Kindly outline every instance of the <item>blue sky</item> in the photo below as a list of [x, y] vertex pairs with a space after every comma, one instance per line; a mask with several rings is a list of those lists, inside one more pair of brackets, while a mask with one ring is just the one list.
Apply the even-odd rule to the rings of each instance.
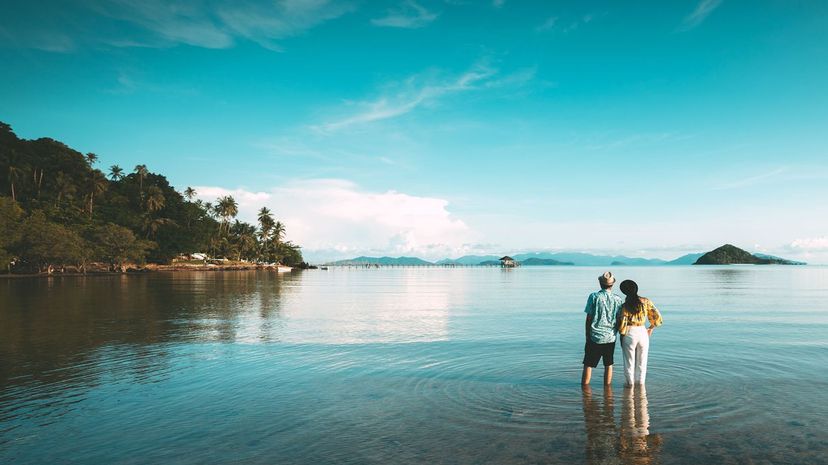
[[294, 0], [262, 2], [83, 0], [72, 2], [6, 2], [0, 22], [0, 118], [26, 139], [49, 136], [100, 156], [102, 166], [146, 164], [179, 187], [196, 186], [204, 199], [231, 192], [242, 202], [242, 219], [253, 220], [256, 208], [270, 205], [311, 260], [366, 254], [419, 255], [427, 258], [534, 250], [583, 250], [668, 258], [729, 243], [752, 249], [828, 264], [828, 4], [821, 2], [698, 0], [682, 2], [354, 1]]

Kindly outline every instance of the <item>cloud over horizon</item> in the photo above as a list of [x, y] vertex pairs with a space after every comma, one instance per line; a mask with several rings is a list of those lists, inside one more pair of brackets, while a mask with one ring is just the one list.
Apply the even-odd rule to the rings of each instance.
[[[344, 179], [310, 179], [291, 181], [265, 190], [255, 191], [241, 187], [233, 189], [215, 186], [196, 186], [197, 197], [210, 202], [221, 196], [232, 195], [239, 204], [239, 219], [255, 225], [258, 209], [266, 206], [287, 226], [287, 239], [302, 246], [306, 259], [315, 263], [359, 256], [415, 256], [432, 261], [469, 255], [508, 254], [528, 252], [580, 252], [650, 258], [673, 259], [685, 254], [712, 250], [727, 241], [694, 233], [692, 223], [652, 223], [643, 228], [648, 234], [627, 235], [635, 227], [631, 225], [590, 222], [567, 222], [549, 218], [539, 218], [516, 227], [504, 217], [496, 216], [481, 224], [472, 217], [461, 217], [451, 211], [449, 201], [443, 198], [415, 195], [392, 190], [376, 191], [366, 190], [355, 183]], [[814, 264], [828, 263], [828, 237], [799, 238], [789, 243], [763, 246], [736, 244], [749, 251], [767, 253]], [[665, 234], [672, 235], [676, 242], [671, 244], [658, 241]], [[603, 246], [600, 238], [615, 240], [615, 246]]]
[[287, 225], [287, 238], [303, 246], [303, 250], [315, 257], [325, 254], [327, 258], [374, 253], [385, 253], [397, 255], [416, 255], [426, 258], [436, 259], [465, 252], [478, 235], [465, 223], [453, 215], [448, 208], [449, 202], [445, 199], [413, 195], [390, 190], [382, 192], [366, 191], [350, 181], [338, 179], [316, 179], [291, 182], [262, 192], [253, 192], [242, 188], [232, 189], [210, 186], [195, 187], [200, 199], [207, 201], [226, 195], [232, 195], [239, 203], [239, 219], [255, 224], [257, 210], [265, 205], [271, 209], [276, 217]]

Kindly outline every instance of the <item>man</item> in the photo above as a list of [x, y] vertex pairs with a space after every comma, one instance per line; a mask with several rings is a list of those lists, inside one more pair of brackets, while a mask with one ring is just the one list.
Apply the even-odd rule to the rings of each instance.
[[603, 358], [604, 370], [604, 386], [610, 386], [612, 378], [612, 369], [616, 338], [616, 321], [618, 313], [623, 304], [623, 300], [618, 296], [612, 293], [612, 288], [616, 280], [611, 272], [606, 272], [598, 278], [601, 290], [593, 293], [589, 297], [585, 308], [586, 318], [585, 328], [586, 336], [585, 355], [583, 361], [582, 385], [587, 386], [591, 381], [592, 368], [597, 367], [599, 361]]

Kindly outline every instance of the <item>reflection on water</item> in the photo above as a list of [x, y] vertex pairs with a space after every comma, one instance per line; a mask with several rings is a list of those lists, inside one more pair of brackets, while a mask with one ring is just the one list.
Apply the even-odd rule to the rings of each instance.
[[634, 388], [625, 388], [622, 408], [619, 455], [625, 463], [642, 465], [659, 462], [658, 457], [662, 443], [662, 438], [660, 434], [650, 434], [650, 419], [646, 389], [643, 385]]
[[442, 275], [438, 280], [432, 278], [421, 270], [411, 269], [393, 270], [399, 273], [394, 279], [387, 279], [389, 270], [375, 270], [369, 281], [365, 281], [365, 271], [347, 270], [327, 274], [330, 278], [319, 282], [304, 282], [302, 292], [284, 300], [285, 318], [289, 326], [281, 335], [283, 341], [297, 343], [342, 344], [442, 341], [447, 339], [448, 331], [449, 307], [463, 307], [467, 295], [466, 288], [467, 274]]
[[618, 268], [618, 279], [634, 278], [663, 311], [666, 323], [652, 339], [647, 390], [579, 390], [584, 298], [594, 287], [597, 268], [551, 267], [533, 269], [422, 269], [338, 270], [284, 274], [262, 272], [153, 274], [134, 276], [0, 280], [0, 463], [31, 464], [54, 463], [460, 463], [828, 463], [828, 381], [820, 376], [828, 359], [828, 269], [815, 267]]
[[615, 405], [612, 387], [604, 387], [601, 395], [594, 395], [591, 386], [584, 386], [582, 390], [583, 411], [586, 436], [585, 449], [586, 462], [591, 465], [608, 464], [621, 464], [644, 465], [660, 462], [659, 455], [662, 445], [662, 435], [650, 433], [650, 418], [646, 388], [638, 386], [634, 389], [623, 388], [620, 425], [615, 422]]
[[602, 399], [596, 399], [590, 386], [583, 386], [582, 391], [584, 420], [586, 435], [585, 455], [588, 464], [593, 465], [617, 463], [618, 451], [618, 429], [615, 422], [613, 390], [611, 386], [604, 388]]

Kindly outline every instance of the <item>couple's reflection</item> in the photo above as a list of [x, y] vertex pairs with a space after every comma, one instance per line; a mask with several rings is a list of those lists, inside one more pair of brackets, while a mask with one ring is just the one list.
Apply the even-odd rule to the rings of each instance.
[[645, 387], [625, 388], [623, 392], [620, 428], [615, 425], [614, 399], [612, 387], [605, 387], [601, 396], [595, 395], [589, 386], [584, 386], [583, 391], [583, 408], [587, 439], [586, 444], [586, 461], [590, 464], [645, 464], [656, 463], [661, 448], [662, 438], [657, 434], [651, 435], [649, 429], [649, 414]]

